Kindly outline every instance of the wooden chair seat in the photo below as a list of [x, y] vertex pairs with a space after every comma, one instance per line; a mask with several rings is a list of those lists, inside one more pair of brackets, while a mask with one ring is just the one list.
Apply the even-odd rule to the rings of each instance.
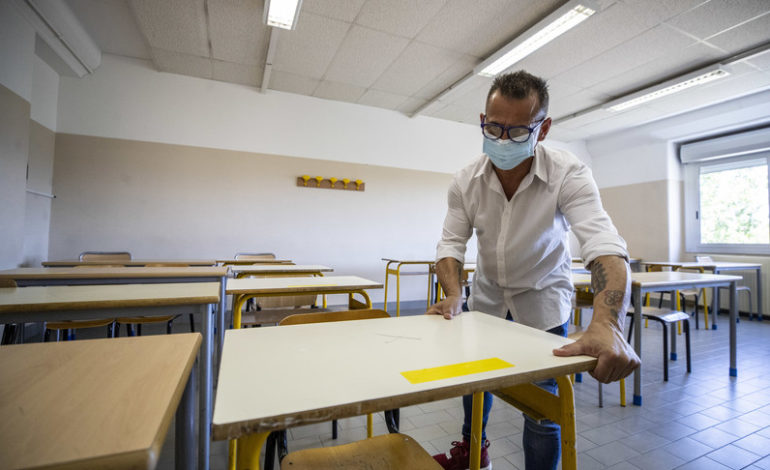
[[315, 313], [328, 312], [327, 309], [312, 308], [308, 307], [306, 308], [286, 308], [266, 309], [255, 311], [246, 312], [242, 313], [241, 322], [241, 326], [250, 326], [268, 324], [275, 324], [280, 323], [286, 318], [296, 314], [308, 314]]
[[116, 319], [95, 319], [93, 320], [79, 320], [73, 321], [51, 322], [46, 322], [45, 327], [50, 330], [74, 329], [89, 328], [108, 326], [113, 323]]
[[414, 439], [407, 435], [397, 433], [383, 435], [343, 445], [330, 447], [309, 449], [289, 453], [281, 463], [281, 470], [363, 470], [387, 470], [400, 469], [429, 470], [434, 469], [439, 470], [443, 468]]

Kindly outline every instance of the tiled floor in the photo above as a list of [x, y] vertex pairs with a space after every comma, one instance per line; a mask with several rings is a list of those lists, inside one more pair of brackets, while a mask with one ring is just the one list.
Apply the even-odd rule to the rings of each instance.
[[[580, 469], [639, 469], [662, 470], [677, 468], [697, 470], [708, 469], [770, 469], [770, 377], [767, 366], [770, 361], [770, 321], [759, 322], [742, 319], [738, 331], [738, 378], [728, 377], [728, 338], [727, 317], [722, 315], [717, 330], [692, 330], [693, 372], [686, 374], [683, 336], [678, 337], [679, 361], [670, 362], [670, 381], [662, 382], [662, 337], [660, 327], [652, 322], [643, 332], [643, 406], [619, 407], [619, 388], [617, 384], [604, 385], [604, 408], [598, 408], [598, 383], [585, 374], [582, 382], [575, 385], [578, 438], [578, 463]], [[460, 398], [407, 407], [401, 410], [401, 430], [415, 438], [431, 453], [447, 451], [452, 441], [459, 439], [462, 411]], [[524, 469], [521, 441], [523, 420], [519, 411], [497, 399], [494, 405], [487, 430], [491, 445], [489, 449], [495, 470]], [[297, 427], [289, 431], [289, 450], [339, 444], [365, 438], [365, 417], [340, 420], [340, 436], [335, 442], [331, 438], [331, 425], [327, 423]], [[227, 444], [217, 441], [212, 448], [212, 470], [226, 469], [227, 464]], [[173, 432], [168, 433], [158, 468], [173, 469]], [[402, 309], [402, 314], [418, 314], [424, 312], [424, 304], [415, 302], [413, 309]], [[375, 416], [375, 433], [387, 432], [381, 414]], [[626, 383], [629, 400], [632, 395], [632, 379]]]

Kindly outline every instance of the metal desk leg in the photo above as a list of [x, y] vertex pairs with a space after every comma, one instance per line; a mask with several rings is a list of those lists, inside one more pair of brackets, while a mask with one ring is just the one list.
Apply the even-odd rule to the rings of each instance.
[[212, 394], [213, 390], [212, 373], [213, 327], [212, 321], [213, 311], [213, 305], [210, 303], [202, 313], [201, 330], [203, 338], [201, 347], [199, 364], [200, 366], [200, 378], [199, 393], [200, 397], [199, 410], [199, 457], [198, 468], [201, 470], [209, 470], [211, 434], [212, 404]]
[[[642, 354], [641, 322], [642, 318], [642, 293], [640, 287], [632, 285], [632, 289], [634, 302], [634, 349], [638, 357], [641, 358]], [[633, 405], [642, 406], [641, 383], [641, 367], [638, 367], [634, 373], [634, 386]]]
[[[680, 321], [670, 325], [670, 343], [669, 358], [666, 360], [676, 361], [677, 359], [676, 339], [677, 335], [677, 325], [681, 325]], [[670, 293], [672, 300], [676, 298], [675, 306], [672, 306], [672, 309], [680, 310], [678, 291], [673, 291]], [[662, 326], [665, 328], [665, 325]]]
[[[720, 289], [719, 287], [714, 287], [713, 290], [712, 300], [711, 321], [711, 329], [716, 331], [717, 327], [717, 321], [718, 315], [720, 308], [720, 297], [719, 293]], [[718, 274], [721, 272], [717, 269], [715, 269], [713, 274]]]
[[482, 438], [483, 412], [484, 392], [473, 392], [472, 417], [470, 452], [470, 470], [480, 470], [480, 465]]
[[730, 281], [730, 293], [729, 302], [730, 306], [729, 325], [730, 351], [730, 364], [729, 375], [732, 377], [737, 377], [737, 367], [736, 346], [737, 326], [736, 321], [738, 317], [737, 296], [737, 281]]
[[184, 470], [198, 467], [196, 462], [195, 421], [195, 415], [194, 408], [197, 389], [196, 382], [198, 378], [196, 371], [196, 365], [194, 365], [190, 372], [187, 383], [176, 412], [175, 431], [175, 468], [179, 470]]
[[217, 358], [215, 374], [218, 381], [218, 375], [223, 349], [223, 345], [225, 328], [226, 306], [226, 287], [227, 277], [223, 276], [221, 279], [220, 292], [220, 301], [216, 327], [217, 331], [217, 343], [216, 356]]
[[763, 319], [763, 315], [762, 292], [761, 268], [761, 267], [756, 269], [756, 275], [757, 279], [756, 282], [756, 286], [757, 294], [756, 292], [757, 304], [757, 310], [760, 323]]

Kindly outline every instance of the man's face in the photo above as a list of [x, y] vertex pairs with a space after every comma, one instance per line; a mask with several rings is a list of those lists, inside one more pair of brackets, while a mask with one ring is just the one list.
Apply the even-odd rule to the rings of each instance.
[[[538, 99], [536, 94], [530, 94], [527, 98], [521, 99], [509, 98], [502, 95], [499, 91], [495, 91], [490, 98], [486, 107], [486, 120], [484, 113], [480, 114], [480, 118], [482, 122], [493, 123], [507, 127], [510, 126], [524, 126], [531, 127], [539, 121], [545, 118], [545, 114], [540, 112]], [[546, 118], [539, 127], [538, 141], [544, 140], [550, 128], [551, 122], [551, 118]]]

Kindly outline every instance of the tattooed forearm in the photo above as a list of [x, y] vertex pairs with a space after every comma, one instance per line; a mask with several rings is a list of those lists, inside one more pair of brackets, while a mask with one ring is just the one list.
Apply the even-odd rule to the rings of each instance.
[[607, 284], [607, 279], [605, 269], [601, 262], [593, 261], [591, 268], [592, 273], [591, 280], [591, 286], [595, 296], [600, 293], [606, 288]]
[[604, 302], [606, 306], [613, 307], [618, 307], [622, 305], [625, 297], [625, 292], [620, 290], [607, 290], [604, 294]]
[[463, 270], [464, 266], [463, 265], [459, 260], [455, 260], [456, 265], [458, 274], [458, 279], [460, 286], [462, 286], [463, 280]]

